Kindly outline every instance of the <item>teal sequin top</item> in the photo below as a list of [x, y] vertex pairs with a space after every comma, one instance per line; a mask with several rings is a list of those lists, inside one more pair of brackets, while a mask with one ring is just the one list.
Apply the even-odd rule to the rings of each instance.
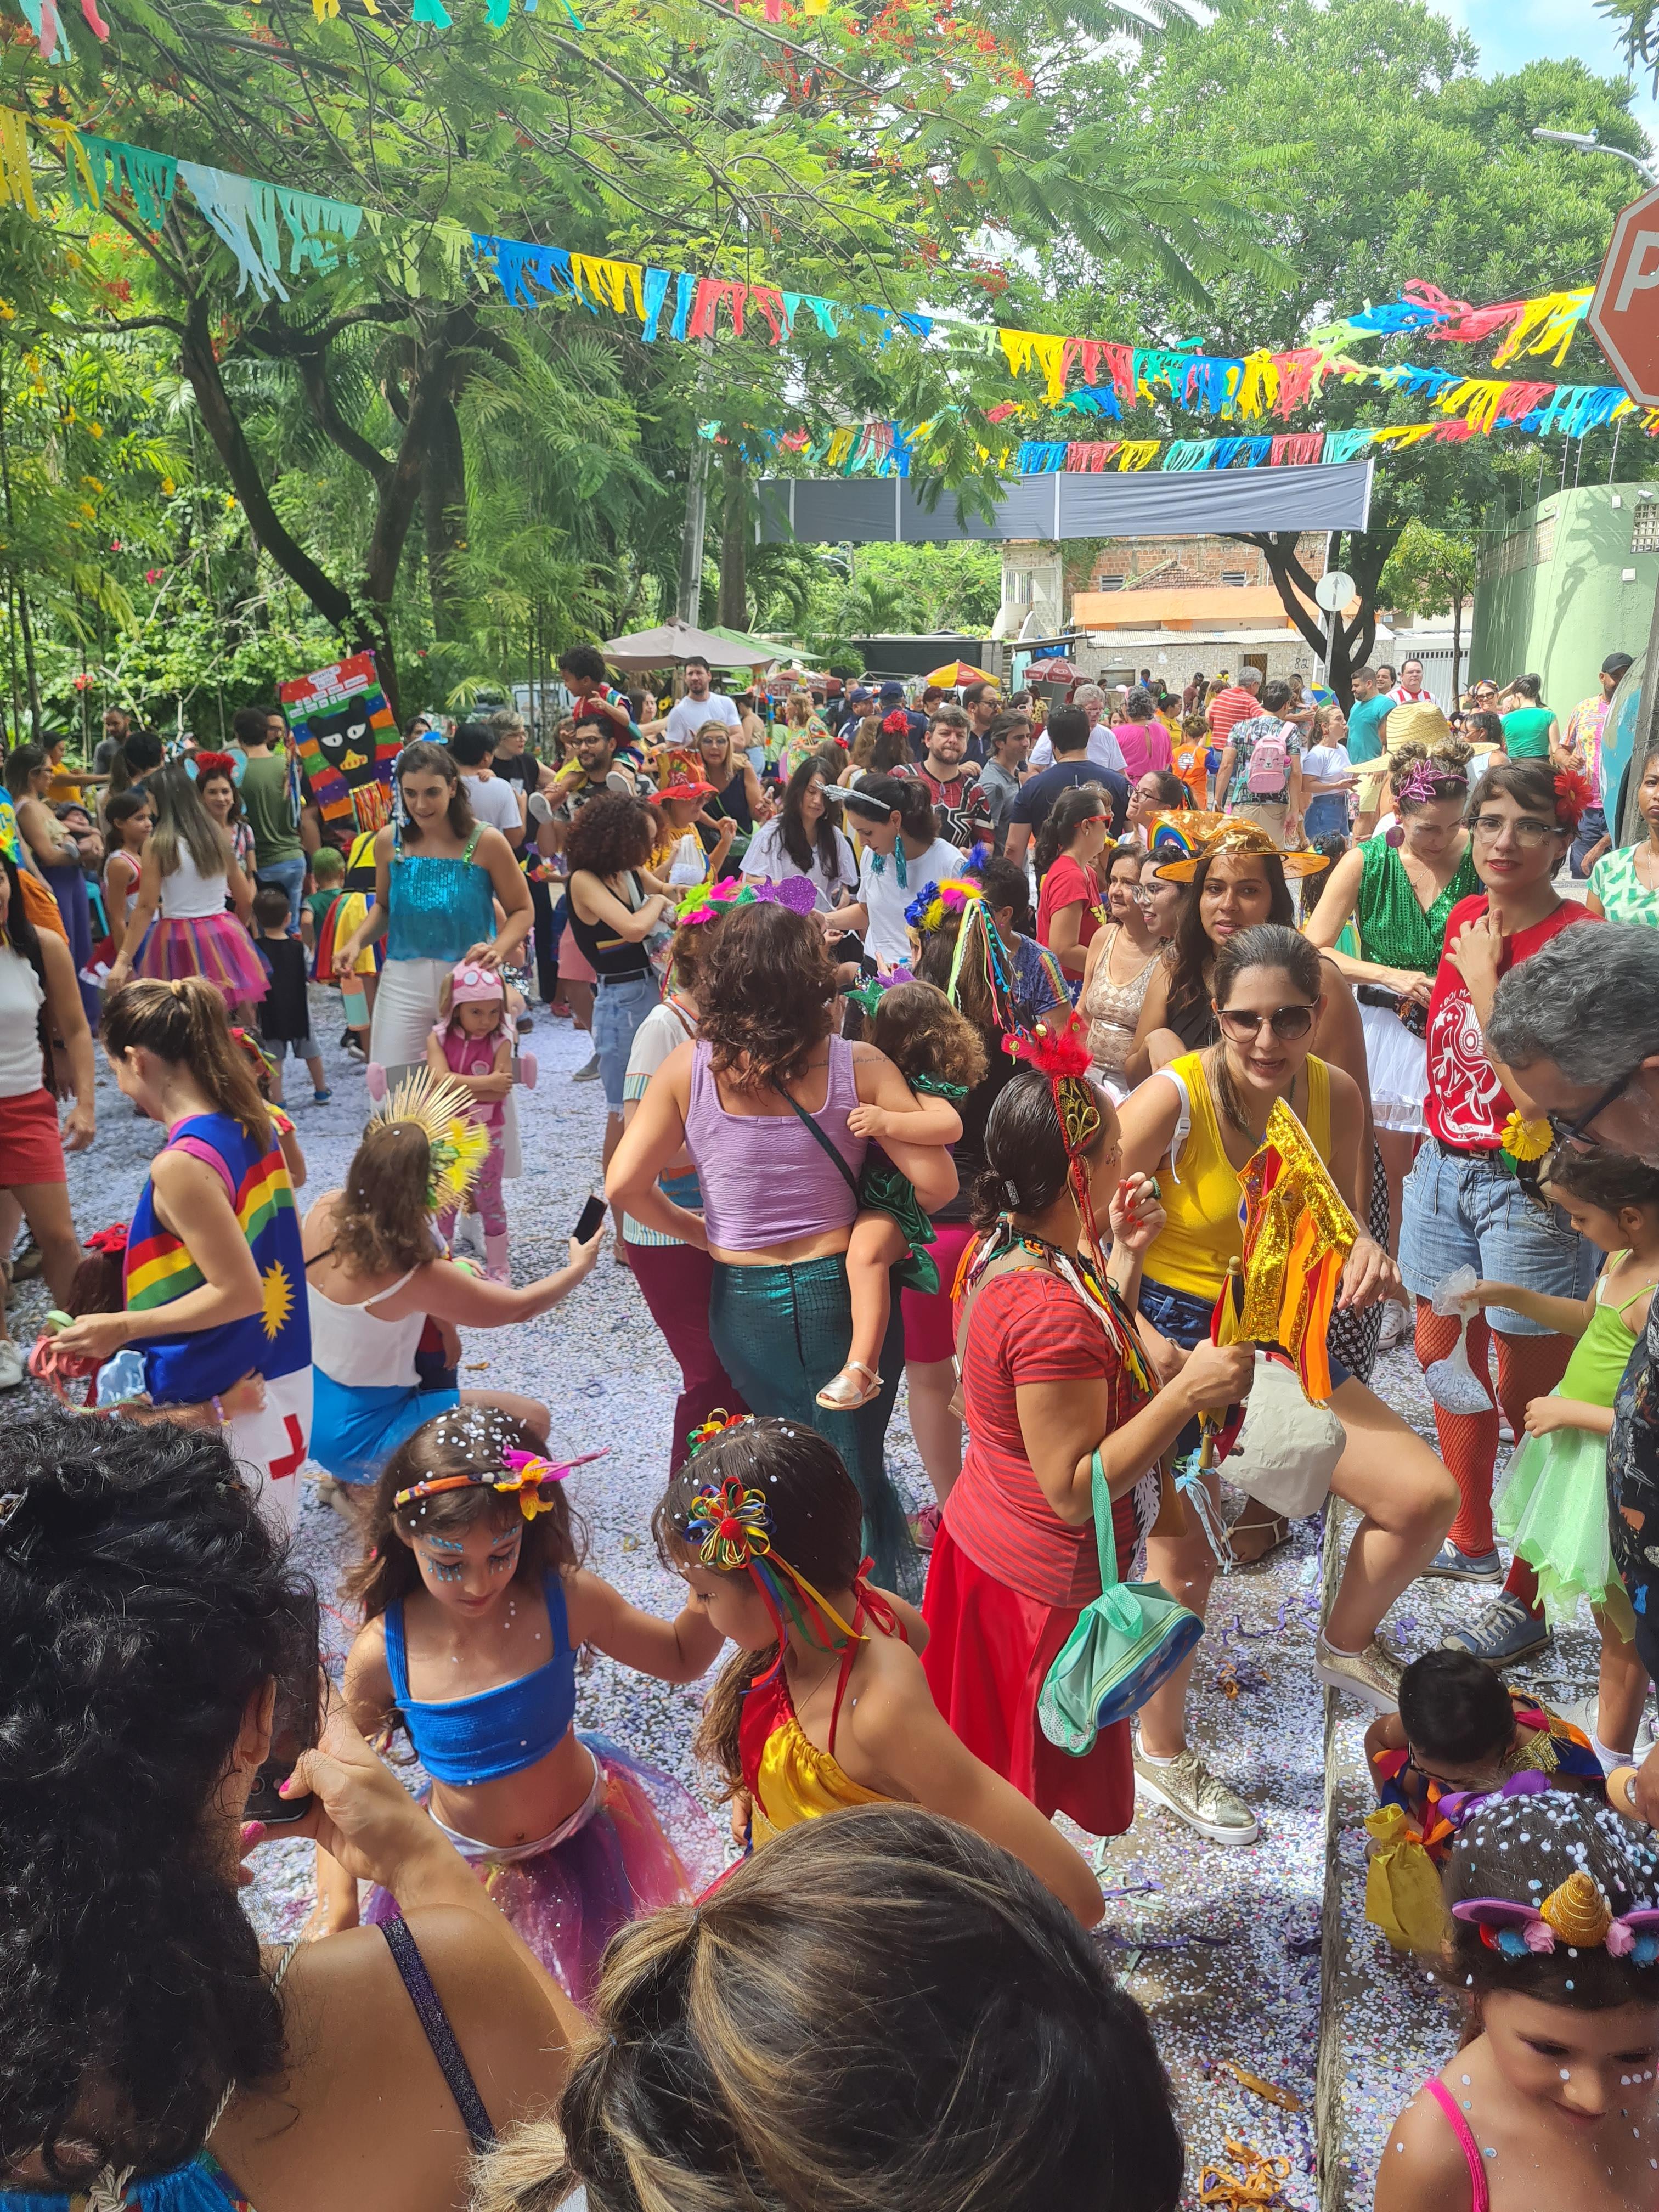
[[474, 945], [493, 940], [496, 933], [490, 875], [472, 856], [481, 832], [475, 829], [460, 856], [441, 858], [416, 852], [394, 854], [388, 873], [389, 921], [386, 944], [387, 959], [433, 959], [454, 963]]

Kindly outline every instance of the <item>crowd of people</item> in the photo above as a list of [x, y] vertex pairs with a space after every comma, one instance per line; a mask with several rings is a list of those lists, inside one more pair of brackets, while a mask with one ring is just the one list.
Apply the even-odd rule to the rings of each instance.
[[[416, 726], [345, 819], [319, 804], [275, 709], [239, 711], [233, 749], [173, 746], [115, 712], [90, 769], [19, 746], [0, 815], [0, 1250], [28, 1228], [53, 1306], [33, 1348], [0, 1342], [0, 1387], [33, 1375], [53, 1394], [0, 1429], [0, 2208], [202, 2212], [215, 2207], [651, 2208], [1046, 2203], [1060, 2187], [1115, 2212], [1169, 2212], [1184, 2185], [1179, 2121], [1147, 2021], [1104, 1964], [1100, 1878], [1052, 1817], [1104, 1839], [1157, 1811], [1217, 1847], [1256, 1841], [1253, 1781], [1188, 1741], [1188, 1693], [1215, 1573], [1265, 1559], [1333, 1495], [1355, 1512], [1311, 1665], [1366, 1715], [1382, 1812], [1434, 1869], [1413, 1924], [1467, 2021], [1462, 2050], [1401, 2116], [1376, 2184], [1377, 2206], [1651, 2205], [1659, 2160], [1659, 1752], [1638, 1763], [1652, 1679], [1659, 1468], [1659, 745], [1630, 772], [1645, 838], [1621, 848], [1601, 742], [1624, 655], [1564, 726], [1530, 677], [1445, 714], [1415, 664], [1358, 672], [1352, 705], [1259, 672], [1037, 704], [997, 690], [725, 695], [695, 659], [672, 701], [615, 689], [594, 647], [562, 659], [567, 714], [534, 744], [517, 712]], [[538, 1398], [461, 1386], [464, 1332], [517, 1326], [575, 1295], [600, 1259], [610, 1239], [680, 1372], [649, 1540], [679, 1599], [672, 1617], [637, 1607], [592, 1571]], [[596, 1194], [555, 1273], [515, 1281], [512, 1195], [535, 1030], [562, 1020], [581, 1030], [605, 1110]], [[646, 1676], [709, 1686], [694, 1747], [730, 1832], [662, 1767], [578, 1724], [577, 1654], [588, 1647]], [[79, 1233], [64, 1156], [96, 1140], [95, 1038], [119, 1094], [163, 1133], [126, 1222]], [[262, 1954], [237, 1893], [266, 1836], [314, 1841], [317, 1899], [303, 1943]], [[337, 1684], [320, 1668], [317, 1596], [290, 1548], [305, 1481], [341, 1516], [354, 1642]], [[1602, 1639], [1598, 1702], [1583, 1729], [1503, 1685], [1587, 1601]], [[335, 1025], [363, 1124], [338, 1187], [306, 1190], [305, 1095], [284, 1098], [285, 1060], [325, 1103]], [[1494, 1585], [1487, 1612], [1437, 1650], [1404, 1652], [1383, 1623], [1419, 1576]], [[1410, 1338], [1435, 1406], [1433, 1447], [1375, 1388], [1380, 1346]], [[887, 1449], [901, 1384], [932, 1501], [908, 1510]], [[382, 1759], [401, 1740], [427, 1778], [411, 1796]]]

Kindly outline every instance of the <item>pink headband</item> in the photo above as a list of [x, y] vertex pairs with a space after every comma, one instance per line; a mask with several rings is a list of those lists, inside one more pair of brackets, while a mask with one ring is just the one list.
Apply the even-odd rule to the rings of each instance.
[[465, 963], [453, 969], [452, 979], [452, 1006], [470, 1003], [503, 1003], [503, 988], [500, 973], [471, 963]]

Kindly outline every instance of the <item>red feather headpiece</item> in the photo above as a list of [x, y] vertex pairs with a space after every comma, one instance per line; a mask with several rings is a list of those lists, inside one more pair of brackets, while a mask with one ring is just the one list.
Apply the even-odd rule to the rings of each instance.
[[1005, 1036], [1004, 1048], [1048, 1079], [1068, 1163], [1068, 1180], [1089, 1255], [1103, 1276], [1105, 1261], [1099, 1242], [1085, 1156], [1101, 1127], [1098, 1095], [1090, 1077], [1092, 1065], [1085, 1024], [1070, 1009], [1062, 1025], [1038, 1023], [1029, 1036]]
[[1092, 1065], [1085, 1026], [1074, 1010], [1069, 1010], [1064, 1024], [1057, 1027], [1040, 1022], [1030, 1036], [1004, 1036], [1004, 1049], [1054, 1082], [1088, 1076]]
[[1581, 769], [1571, 767], [1557, 770], [1553, 779], [1557, 817], [1559, 821], [1576, 828], [1582, 816], [1594, 801], [1594, 792], [1589, 779]]

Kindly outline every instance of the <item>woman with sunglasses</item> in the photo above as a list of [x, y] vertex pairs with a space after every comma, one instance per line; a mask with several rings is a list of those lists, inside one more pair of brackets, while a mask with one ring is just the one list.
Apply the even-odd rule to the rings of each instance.
[[[1583, 1299], [1589, 1292], [1598, 1255], [1558, 1212], [1531, 1197], [1515, 1177], [1518, 1158], [1534, 1149], [1525, 1125], [1538, 1111], [1507, 1070], [1490, 1058], [1483, 1033], [1499, 979], [1570, 927], [1594, 920], [1581, 904], [1562, 899], [1553, 887], [1590, 789], [1580, 773], [1555, 769], [1547, 760], [1500, 760], [1475, 782], [1468, 809], [1475, 871], [1485, 890], [1453, 907], [1427, 1012], [1426, 1137], [1404, 1187], [1400, 1255], [1402, 1280], [1416, 1297], [1416, 1352], [1424, 1367], [1451, 1352], [1460, 1321], [1433, 1313], [1434, 1288], [1458, 1267], [1469, 1266], [1480, 1279], [1518, 1282], [1540, 1295]], [[1440, 1453], [1457, 1480], [1462, 1503], [1446, 1543], [1428, 1571], [1459, 1580], [1497, 1582], [1504, 1572], [1492, 1528], [1490, 1499], [1499, 1435], [1498, 1413], [1454, 1413], [1435, 1407]], [[1515, 1436], [1524, 1433], [1526, 1405], [1560, 1382], [1573, 1341], [1512, 1310], [1494, 1307], [1469, 1319], [1467, 1351], [1476, 1375], [1486, 1376], [1492, 1339], [1497, 1342], [1497, 1398]], [[1501, 1593], [1478, 1624], [1447, 1639], [1495, 1665], [1509, 1665], [1548, 1641], [1532, 1571], [1517, 1557]]]
[[[1232, 1262], [1242, 1257], [1238, 1173], [1261, 1145], [1270, 1114], [1281, 1099], [1294, 1112], [1358, 1220], [1365, 1219], [1370, 1186], [1369, 1126], [1359, 1085], [1311, 1050], [1324, 1000], [1325, 965], [1318, 951], [1289, 926], [1271, 923], [1234, 933], [1217, 952], [1212, 988], [1218, 1042], [1177, 1058], [1135, 1092], [1122, 1107], [1123, 1176], [1156, 1175], [1165, 1220], [1144, 1261], [1139, 1311], [1165, 1343], [1155, 1363], [1168, 1377], [1209, 1334], [1212, 1312]], [[1378, 1711], [1395, 1708], [1401, 1664], [1376, 1638], [1381, 1619], [1433, 1554], [1456, 1506], [1456, 1491], [1431, 1449], [1332, 1352], [1333, 1405], [1347, 1437], [1331, 1487], [1363, 1516], [1316, 1653], [1320, 1679]], [[1190, 1661], [1170, 1676], [1140, 1711], [1135, 1786], [1211, 1842], [1248, 1844], [1257, 1833], [1255, 1814], [1185, 1743], [1184, 1703]], [[1186, 1534], [1150, 1540], [1147, 1573], [1201, 1615], [1217, 1563], [1205, 1528], [1190, 1514]], [[1384, 1249], [1362, 1231], [1344, 1266], [1339, 1310], [1374, 1305], [1398, 1279]], [[1209, 1498], [1202, 1521], [1218, 1522], [1218, 1485], [1212, 1473], [1200, 1478]], [[1195, 1429], [1176, 1440], [1178, 1451], [1196, 1441]]]

